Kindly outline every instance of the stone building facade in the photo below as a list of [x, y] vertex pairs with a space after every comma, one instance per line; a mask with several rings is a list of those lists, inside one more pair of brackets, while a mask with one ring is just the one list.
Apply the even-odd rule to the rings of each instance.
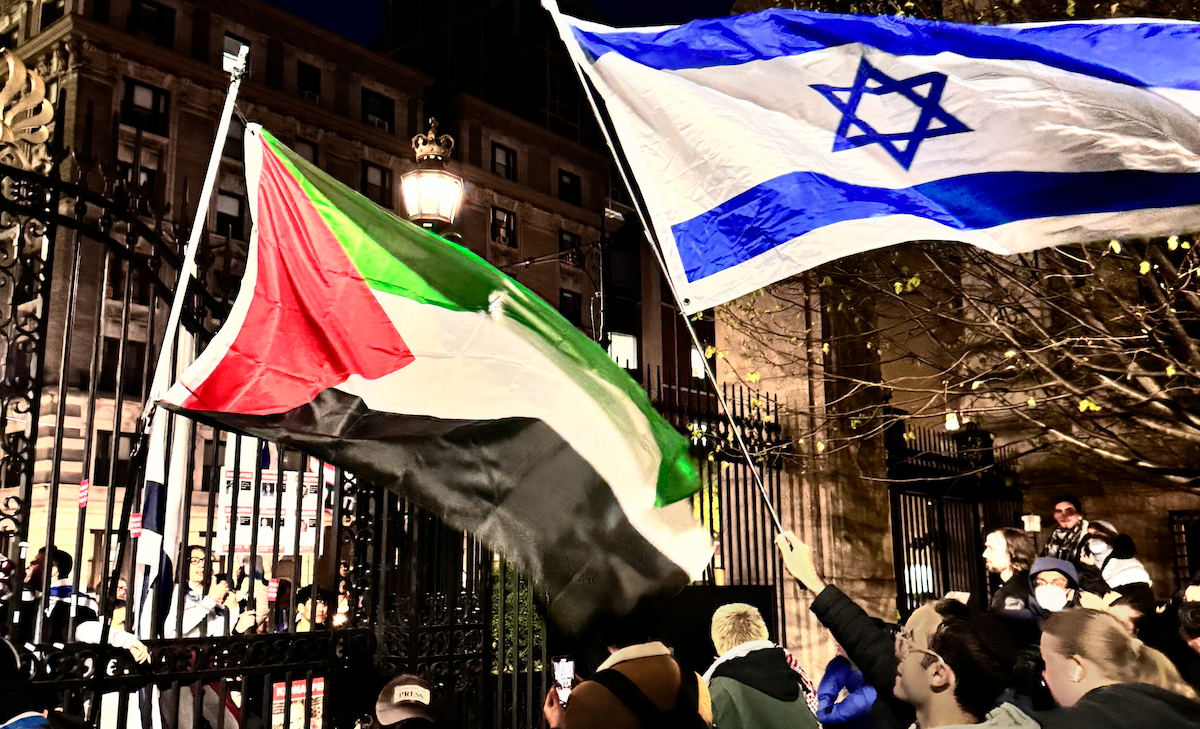
[[[590, 336], [597, 336], [600, 319], [598, 253], [609, 181], [607, 156], [464, 93], [427, 100], [434, 79], [259, 0], [188, 2], [141, 0], [39, 0], [0, 3], [0, 32], [4, 43], [47, 80], [48, 97], [60, 110], [62, 142], [80, 159], [95, 159], [105, 175], [127, 179], [146, 192], [138, 212], [170, 242], [186, 239], [226, 93], [231, 63], [242, 46], [249, 45], [249, 72], [238, 97], [238, 115], [226, 141], [202, 248], [210, 288], [229, 301], [235, 296], [253, 219], [247, 205], [241, 145], [244, 122], [258, 122], [326, 172], [389, 210], [401, 211], [400, 176], [415, 165], [410, 139], [425, 130], [430, 112], [457, 141], [448, 169], [464, 179], [465, 195], [457, 227], [463, 244], [542, 296]], [[65, 369], [60, 354], [70, 286], [65, 275], [51, 281], [49, 328], [29, 534], [45, 535], [59, 392], [66, 391], [59, 501], [73, 500], [80, 479], [91, 478], [91, 502], [121, 498], [136, 420], [152, 368], [150, 339], [160, 340], [167, 310], [160, 303], [154, 312], [149, 288], [117, 260], [103, 280], [104, 252], [85, 247], [73, 327], [88, 333], [101, 317], [98, 342], [76, 334]], [[218, 449], [206, 441], [197, 445], [194, 474], [199, 484], [219, 463]], [[85, 554], [99, 548], [104, 510], [90, 509], [86, 522]], [[53, 539], [57, 545], [73, 544], [76, 536], [74, 519], [59, 519]], [[193, 536], [202, 529], [208, 494], [198, 490], [193, 495]], [[86, 421], [86, 392], [94, 386], [99, 394], [91, 426]], [[57, 247], [56, 271], [69, 271], [70, 245]], [[116, 396], [119, 349], [126, 351], [122, 399]], [[94, 584], [101, 574], [94, 561], [81, 567], [87, 584]], [[91, 384], [89, 366], [97, 349], [100, 377]], [[85, 439], [90, 427], [93, 442], [85, 461]], [[115, 493], [108, 494], [108, 471], [114, 474]], [[130, 293], [127, 313], [123, 309], [126, 288]]]

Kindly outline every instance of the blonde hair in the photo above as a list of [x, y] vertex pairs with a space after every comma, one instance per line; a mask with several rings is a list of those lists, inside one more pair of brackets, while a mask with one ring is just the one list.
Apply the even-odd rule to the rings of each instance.
[[1067, 610], [1051, 615], [1042, 625], [1042, 631], [1051, 635], [1058, 640], [1061, 654], [1066, 657], [1077, 656], [1086, 659], [1099, 667], [1105, 677], [1123, 683], [1145, 683], [1171, 691], [1192, 699], [1198, 698], [1195, 691], [1185, 682], [1171, 661], [1161, 652], [1146, 645], [1115, 617], [1105, 612], [1081, 608]]
[[737, 646], [748, 642], [768, 639], [769, 635], [767, 627], [758, 609], [751, 605], [743, 603], [733, 603], [722, 606], [716, 610], [713, 616], [711, 629], [713, 641], [719, 655], [722, 655]]

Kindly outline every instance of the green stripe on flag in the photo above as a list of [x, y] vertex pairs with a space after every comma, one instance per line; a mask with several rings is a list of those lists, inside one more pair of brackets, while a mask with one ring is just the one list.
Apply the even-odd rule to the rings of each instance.
[[492, 312], [522, 326], [515, 328], [603, 407], [613, 422], [620, 424], [629, 417], [616, 397], [630, 400], [648, 421], [661, 457], [656, 493], [657, 505], [666, 505], [688, 497], [699, 488], [697, 469], [688, 452], [688, 441], [655, 411], [643, 389], [597, 345], [558, 314], [553, 307], [467, 249], [389, 213], [301, 158], [263, 129], [262, 134], [270, 150], [279, 157], [341, 244], [364, 280], [373, 289], [451, 310]]

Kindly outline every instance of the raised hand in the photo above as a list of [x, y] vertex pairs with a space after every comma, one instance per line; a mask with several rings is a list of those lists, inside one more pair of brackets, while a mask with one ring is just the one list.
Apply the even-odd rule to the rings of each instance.
[[778, 535], [775, 541], [781, 553], [785, 566], [794, 577], [815, 594], [818, 594], [827, 586], [817, 573], [810, 546], [801, 541], [792, 531], [785, 531]]

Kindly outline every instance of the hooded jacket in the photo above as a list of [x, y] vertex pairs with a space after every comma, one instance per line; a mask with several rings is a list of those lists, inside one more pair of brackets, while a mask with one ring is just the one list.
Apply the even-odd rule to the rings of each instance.
[[842, 645], [848, 657], [861, 671], [867, 683], [876, 689], [877, 697], [870, 713], [875, 729], [897, 729], [909, 726], [916, 717], [912, 706], [895, 698], [893, 693], [897, 672], [898, 663], [895, 652], [894, 633], [878, 626], [866, 612], [834, 585], [828, 585], [817, 595], [810, 608], [819, 621], [830, 631], [836, 641]]
[[[877, 691], [866, 683], [861, 673], [843, 656], [837, 655], [827, 665], [820, 683], [819, 694], [820, 704], [818, 717], [824, 727], [843, 727], [847, 729], [871, 729], [871, 708], [877, 697]], [[844, 688], [847, 693], [847, 697], [839, 702], [838, 698]]]
[[774, 727], [802, 729], [818, 729], [818, 722], [808, 705], [800, 685], [799, 675], [789, 665], [784, 650], [766, 641], [756, 641], [751, 644], [743, 644], [723, 655], [706, 674], [711, 697], [714, 727], [721, 729], [770, 729]]
[[[945, 726], [940, 729], [964, 729], [971, 728], [976, 729], [980, 728], [987, 729], [1038, 729], [1039, 725], [1036, 720], [1023, 712], [1011, 703], [1002, 703], [987, 714], [983, 722], [976, 724]], [[909, 729], [918, 729], [915, 723]]]
[[1084, 696], [1072, 707], [1043, 712], [1039, 717], [1043, 729], [1124, 729], [1128, 727], [1144, 727], [1156, 729], [1200, 729], [1200, 703], [1170, 691], [1152, 685], [1135, 683], [1113, 685], [1095, 689]]

